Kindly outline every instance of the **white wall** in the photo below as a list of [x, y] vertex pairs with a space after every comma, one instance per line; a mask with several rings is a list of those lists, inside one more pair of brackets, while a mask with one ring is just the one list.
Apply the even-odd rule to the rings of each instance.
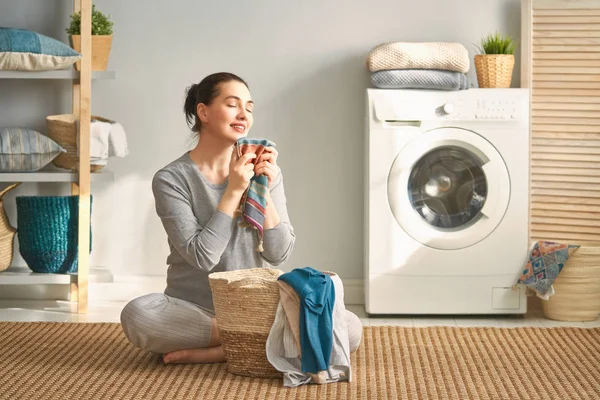
[[[93, 113], [120, 121], [127, 130], [131, 155], [123, 159], [111, 159], [108, 167], [116, 173], [115, 183], [94, 185], [92, 265], [107, 266], [115, 275], [146, 274], [166, 274], [167, 239], [155, 213], [150, 184], [154, 172], [183, 153], [192, 145], [182, 110], [185, 87], [216, 71], [232, 71], [248, 81], [255, 102], [255, 123], [250, 135], [270, 138], [277, 143], [284, 175], [290, 215], [297, 234], [296, 248], [285, 270], [306, 266], [338, 272], [343, 278], [361, 279], [363, 271], [363, 153], [365, 89], [371, 85], [364, 60], [373, 46], [386, 41], [458, 41], [474, 55], [474, 45], [481, 37], [497, 30], [520, 38], [520, 0], [423, 0], [419, 2], [384, 0], [357, 2], [338, 0], [275, 1], [265, 0], [223, 2], [184, 1], [96, 0], [96, 7], [114, 17], [115, 33], [109, 68], [116, 70], [117, 80], [93, 83]], [[44, 131], [44, 116], [70, 110], [67, 82], [18, 82], [0, 80], [0, 127], [26, 125]], [[70, 0], [0, 0], [0, 25], [27, 28], [67, 41], [65, 30], [71, 5]], [[68, 186], [30, 185], [16, 194], [57, 191], [67, 195]], [[16, 223], [13, 194], [6, 197], [12, 223]], [[512, 86], [519, 83], [518, 55]], [[474, 65], [469, 75], [475, 80]], [[24, 265], [18, 256], [14, 263]]]

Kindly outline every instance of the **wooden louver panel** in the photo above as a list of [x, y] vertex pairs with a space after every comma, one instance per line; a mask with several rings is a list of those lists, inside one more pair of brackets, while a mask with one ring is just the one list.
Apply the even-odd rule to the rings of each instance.
[[523, 2], [522, 45], [522, 87], [529, 87], [531, 91], [531, 114], [530, 239], [581, 243], [600, 242], [600, 0], [527, 0]]

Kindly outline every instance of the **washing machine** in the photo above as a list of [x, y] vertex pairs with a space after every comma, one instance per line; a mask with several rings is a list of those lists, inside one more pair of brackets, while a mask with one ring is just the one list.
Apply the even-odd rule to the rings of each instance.
[[529, 93], [527, 89], [474, 89], [458, 91], [403, 90], [367, 89], [367, 101], [365, 233], [365, 307], [369, 314], [524, 314], [527, 308], [524, 288], [513, 288], [528, 257]]

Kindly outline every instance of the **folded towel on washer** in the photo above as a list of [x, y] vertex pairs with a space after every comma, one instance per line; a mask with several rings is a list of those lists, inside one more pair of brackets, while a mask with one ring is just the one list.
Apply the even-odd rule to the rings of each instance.
[[[268, 177], [265, 175], [254, 175], [242, 197], [237, 215], [241, 215], [242, 219], [240, 226], [254, 228], [257, 232], [259, 244], [257, 250], [260, 252], [264, 251], [263, 245], [264, 229], [264, 224], [267, 204], [266, 195], [268, 188]], [[256, 153], [256, 158], [251, 161], [255, 166], [261, 162], [264, 153], [269, 151], [269, 147], [274, 147], [276, 144], [266, 139], [241, 138], [236, 143], [237, 153], [239, 157], [247, 153]]]
[[371, 80], [374, 86], [379, 88], [394, 89], [424, 89], [447, 90], [461, 90], [468, 89], [469, 85], [468, 77], [463, 73], [451, 71], [439, 70], [413, 69], [405, 70], [393, 70], [379, 71], [372, 73]]
[[538, 241], [531, 248], [528, 261], [522, 271], [521, 275], [518, 279], [517, 284], [523, 284], [529, 289], [536, 293], [537, 297], [547, 300], [554, 292], [552, 285], [563, 268], [565, 263], [573, 252], [581, 246], [577, 245], [570, 245], [547, 241]]
[[385, 43], [377, 46], [371, 50], [367, 60], [367, 66], [371, 72], [385, 70], [408, 69], [428, 69], [445, 70], [465, 73], [469, 71], [470, 65], [469, 55], [467, 50], [461, 43], [443, 42], [397, 42], [393, 43]]

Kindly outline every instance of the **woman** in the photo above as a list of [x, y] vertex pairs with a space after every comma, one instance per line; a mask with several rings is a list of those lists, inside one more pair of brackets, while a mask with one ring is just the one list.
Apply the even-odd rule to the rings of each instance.
[[[126, 336], [136, 346], [162, 355], [165, 363], [208, 363], [225, 361], [225, 355], [219, 339], [208, 275], [213, 272], [262, 267], [266, 263], [275, 266], [287, 261], [294, 247], [295, 237], [287, 212], [282, 175], [277, 164], [277, 151], [271, 147], [256, 166], [250, 162], [257, 155], [247, 154], [237, 157], [234, 146], [238, 139], [247, 136], [253, 122], [253, 103], [247, 84], [239, 77], [230, 73], [215, 73], [188, 88], [184, 109], [187, 120], [198, 137], [197, 146], [155, 173], [152, 184], [157, 212], [167, 233], [170, 252], [168, 259], [167, 287], [164, 293], [154, 293], [135, 299], [126, 305], [121, 314], [121, 321]], [[264, 224], [263, 251], [257, 253], [258, 238], [253, 230], [239, 227], [234, 216], [245, 190], [254, 174], [265, 174], [268, 178], [267, 205]], [[357, 332], [360, 322], [357, 317], [349, 313]]]

